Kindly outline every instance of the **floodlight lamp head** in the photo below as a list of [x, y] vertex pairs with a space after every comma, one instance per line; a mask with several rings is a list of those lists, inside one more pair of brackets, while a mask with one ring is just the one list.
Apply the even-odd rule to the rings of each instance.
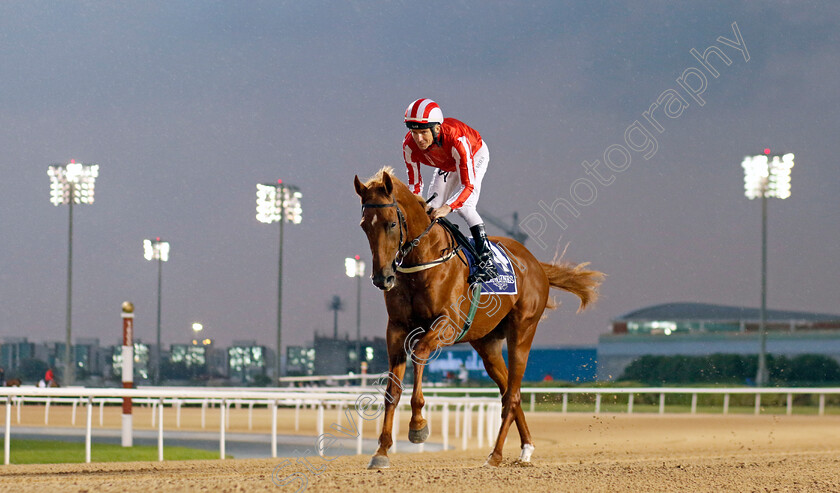
[[360, 277], [364, 276], [364, 272], [365, 266], [364, 262], [360, 260], [358, 254], [353, 258], [345, 258], [345, 269], [347, 277]]
[[784, 199], [790, 197], [790, 177], [791, 169], [794, 165], [794, 157], [793, 153], [779, 154], [769, 154], [769, 149], [765, 149], [765, 154], [745, 157], [742, 165], [745, 174], [744, 178], [745, 196], [751, 199], [758, 198], [779, 198]]
[[71, 159], [71, 163], [52, 165], [48, 167], [48, 172], [51, 182], [51, 201], [55, 206], [69, 204], [71, 200], [76, 204], [92, 204], [94, 200], [95, 181], [98, 176], [99, 165], [86, 165]]
[[159, 260], [164, 262], [168, 261], [170, 246], [168, 242], [159, 240], [159, 238], [155, 240], [144, 239], [144, 258], [147, 260]]
[[281, 221], [290, 222], [294, 224], [299, 224], [302, 219], [302, 209], [300, 203], [302, 195], [298, 188], [294, 186], [279, 183], [277, 184], [257, 184], [257, 201], [256, 216], [257, 220], [266, 224]]

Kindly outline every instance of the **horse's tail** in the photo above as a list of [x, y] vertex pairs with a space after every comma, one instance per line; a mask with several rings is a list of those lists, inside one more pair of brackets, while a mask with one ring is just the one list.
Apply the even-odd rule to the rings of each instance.
[[[541, 267], [547, 276], [551, 287], [568, 291], [580, 298], [580, 305], [578, 312], [582, 311], [587, 305], [596, 301], [598, 297], [598, 289], [605, 275], [601, 272], [587, 269], [588, 262], [577, 264], [569, 262], [548, 263], [540, 262]], [[552, 309], [556, 308], [557, 304], [550, 296], [546, 307]]]

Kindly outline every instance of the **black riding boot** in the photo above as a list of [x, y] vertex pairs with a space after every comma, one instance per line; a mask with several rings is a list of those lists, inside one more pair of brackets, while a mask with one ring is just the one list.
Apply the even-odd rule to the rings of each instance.
[[486, 282], [498, 276], [498, 273], [492, 260], [492, 254], [483, 223], [469, 228], [475, 243], [475, 248], [478, 255], [476, 272], [467, 280], [471, 284], [478, 282]]

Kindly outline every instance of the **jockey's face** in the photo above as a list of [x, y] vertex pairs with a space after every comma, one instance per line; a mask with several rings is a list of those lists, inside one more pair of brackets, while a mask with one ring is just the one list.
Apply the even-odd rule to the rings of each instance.
[[[434, 141], [434, 135], [432, 129], [411, 129], [412, 137], [417, 145], [421, 150], [426, 150]], [[435, 133], [439, 130], [439, 124], [434, 127]]]

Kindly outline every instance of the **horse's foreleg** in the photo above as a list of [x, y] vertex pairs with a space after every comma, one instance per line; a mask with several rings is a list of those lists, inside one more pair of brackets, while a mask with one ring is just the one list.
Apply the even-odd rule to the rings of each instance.
[[385, 468], [389, 467], [389, 460], [387, 456], [387, 452], [393, 444], [392, 433], [395, 409], [399, 402], [403, 388], [402, 384], [405, 368], [405, 362], [404, 360], [399, 364], [390, 366], [390, 370], [387, 376], [388, 381], [385, 392], [384, 401], [384, 414], [382, 430], [378, 440], [379, 446], [369, 464], [368, 468]]
[[389, 467], [388, 451], [393, 444], [392, 432], [395, 409], [399, 402], [403, 389], [403, 379], [405, 371], [406, 361], [401, 339], [396, 336], [389, 325], [388, 338], [389, 372], [386, 377], [387, 381], [384, 398], [384, 413], [382, 430], [379, 439], [379, 446], [367, 468], [385, 468]]
[[411, 400], [412, 414], [410, 422], [408, 435], [409, 439], [412, 443], [421, 443], [425, 442], [429, 435], [429, 431], [427, 422], [422, 415], [422, 410], [425, 403], [422, 391], [422, 375], [430, 353], [430, 347], [425, 341], [421, 340], [415, 346], [411, 353], [411, 357], [414, 369], [414, 380], [413, 391]]

